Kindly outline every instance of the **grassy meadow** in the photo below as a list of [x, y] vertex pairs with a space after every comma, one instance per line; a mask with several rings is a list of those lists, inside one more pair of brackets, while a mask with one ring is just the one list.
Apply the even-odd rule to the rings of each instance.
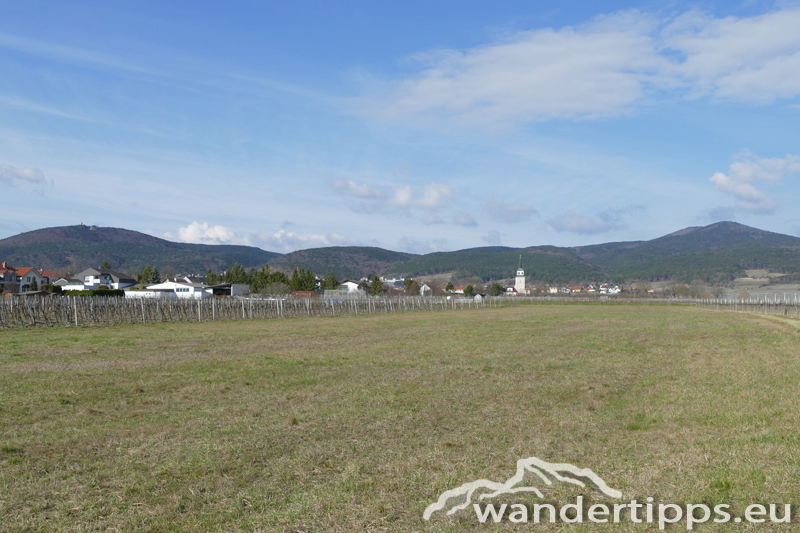
[[[674, 306], [640, 305], [521, 305], [492, 309], [323, 318], [2, 331], [0, 341], [0, 531], [150, 532], [527, 531], [653, 531], [648, 525], [479, 524], [472, 509], [423, 521], [422, 513], [443, 491], [480, 478], [503, 481], [514, 474], [517, 459], [531, 456], [592, 469], [627, 500], [653, 497], [658, 503], [730, 503], [737, 515], [750, 503], [800, 503], [800, 321]], [[797, 527], [797, 516], [792, 525], [701, 524], [696, 531], [791, 531]], [[549, 497], [568, 504], [575, 490], [556, 486]], [[519, 494], [497, 501], [535, 503], [535, 496]], [[584, 490], [585, 497], [607, 502], [603, 495]], [[683, 522], [667, 530], [686, 531]]]

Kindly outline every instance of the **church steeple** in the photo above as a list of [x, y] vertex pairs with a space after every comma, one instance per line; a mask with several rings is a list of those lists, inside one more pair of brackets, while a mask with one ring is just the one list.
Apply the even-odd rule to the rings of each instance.
[[515, 289], [517, 294], [522, 295], [526, 295], [525, 286], [525, 275], [524, 271], [521, 266], [521, 255], [520, 255], [518, 268], [516, 272], [515, 285]]

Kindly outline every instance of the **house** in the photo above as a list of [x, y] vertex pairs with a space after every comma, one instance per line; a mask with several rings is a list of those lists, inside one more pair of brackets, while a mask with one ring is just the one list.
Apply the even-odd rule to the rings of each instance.
[[394, 278], [390, 279], [382, 277], [379, 278], [384, 284], [397, 289], [403, 289], [405, 286], [405, 278]]
[[15, 283], [19, 281], [16, 268], [9, 265], [5, 262], [0, 262], [0, 289], [4, 289], [6, 283]]
[[60, 286], [63, 291], [74, 290], [84, 290], [84, 285], [82, 281], [75, 278], [67, 278], [61, 277], [54, 281], [50, 281], [52, 285]]
[[50, 285], [52, 284], [61, 277], [59, 274], [50, 270], [38, 270], [39, 274], [43, 277], [45, 285]]
[[347, 291], [348, 294], [353, 293], [355, 293], [359, 291], [359, 284], [353, 281], [345, 281], [340, 284], [340, 287], [346, 287]]
[[33, 267], [16, 268], [16, 274], [19, 278], [20, 292], [26, 292], [30, 290], [41, 290], [44, 283], [44, 279], [40, 273]]
[[224, 283], [207, 287], [212, 290], [214, 296], [242, 296], [250, 293], [250, 287], [248, 284], [228, 283]]
[[548, 292], [551, 294], [558, 294], [559, 290], [559, 288], [557, 287], [549, 287]]
[[106, 286], [110, 289], [121, 289], [135, 285], [138, 281], [127, 275], [110, 269], [98, 268], [89, 268], [77, 274], [75, 278], [84, 286], [80, 289], [73, 289], [70, 283], [70, 288], [62, 287], [65, 290], [88, 290], [97, 289], [102, 285]]
[[[212, 297], [211, 288], [204, 284], [193, 283], [177, 281], [168, 281], [161, 283], [147, 286], [146, 291], [166, 292], [170, 292], [174, 293], [175, 297], [183, 299], [200, 299]], [[130, 293], [145, 292], [143, 291], [130, 291], [126, 291], [126, 296]]]
[[433, 291], [432, 292], [432, 288], [425, 283], [421, 283], [420, 286], [420, 295], [423, 296], [431, 296]]

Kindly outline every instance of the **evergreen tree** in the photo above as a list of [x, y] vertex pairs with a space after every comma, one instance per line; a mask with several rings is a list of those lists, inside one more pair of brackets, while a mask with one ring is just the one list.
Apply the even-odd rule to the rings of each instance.
[[107, 260], [104, 260], [102, 264], [101, 264], [99, 268], [104, 269], [111, 269], [111, 266]]
[[470, 297], [474, 296], [474, 290], [473, 286], [470, 284], [465, 287], [464, 291], [464, 295], [468, 297]]
[[39, 289], [38, 283], [36, 279], [34, 278], [31, 283], [29, 287], [29, 291], [38, 291]]
[[159, 272], [157, 268], [153, 267], [150, 273], [149, 283], [153, 284], [157, 284], [161, 282], [161, 277]]
[[205, 284], [208, 285], [216, 285], [217, 283], [217, 277], [215, 273], [210, 269], [208, 269], [205, 275]]
[[404, 280], [404, 284], [406, 291], [410, 291], [409, 290], [414, 282], [415, 281], [411, 278], [405, 278]]
[[445, 290], [450, 291], [454, 290], [454, 286], [452, 282], [450, 281], [446, 284]]
[[137, 281], [140, 283], [152, 283], [151, 281], [153, 266], [147, 265], [137, 277]]
[[373, 295], [378, 295], [383, 293], [383, 283], [378, 276], [374, 276], [371, 281], [370, 286], [370, 290]]
[[321, 283], [321, 290], [332, 290], [337, 288], [340, 284], [338, 280], [333, 272], [328, 272], [324, 278]]

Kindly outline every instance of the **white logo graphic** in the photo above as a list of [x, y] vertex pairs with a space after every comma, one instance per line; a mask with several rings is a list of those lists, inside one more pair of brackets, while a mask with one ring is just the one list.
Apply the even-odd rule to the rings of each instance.
[[571, 464], [565, 463], [549, 463], [534, 457], [517, 460], [516, 474], [503, 483], [480, 479], [442, 493], [436, 502], [428, 506], [424, 511], [423, 518], [428, 521], [435, 511], [445, 511], [448, 516], [469, 506], [473, 499], [483, 500], [492, 498], [502, 494], [509, 494], [523, 492], [531, 492], [543, 499], [543, 493], [536, 487], [524, 482], [531, 473], [547, 485], [552, 485], [553, 480], [574, 484], [583, 488], [588, 484], [612, 498], [621, 498], [622, 493], [609, 487], [599, 476], [589, 469], [581, 469]]

